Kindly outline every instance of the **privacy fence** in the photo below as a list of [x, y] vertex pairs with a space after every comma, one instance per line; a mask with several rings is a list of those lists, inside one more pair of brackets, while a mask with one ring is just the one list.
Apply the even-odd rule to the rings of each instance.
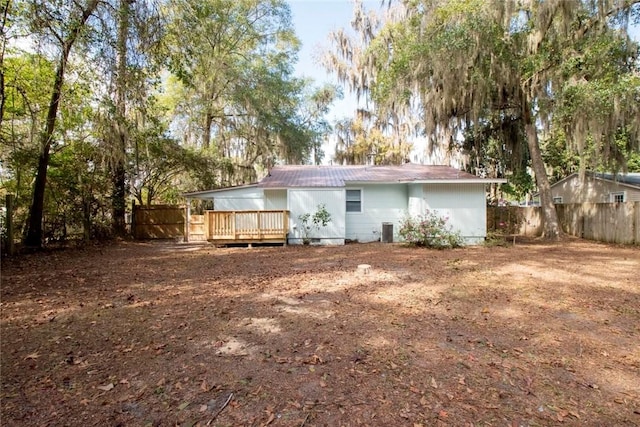
[[165, 239], [178, 238], [184, 236], [185, 216], [185, 211], [184, 207], [171, 205], [162, 205], [140, 206], [134, 205], [132, 210], [131, 231], [134, 238], [139, 239]]
[[[564, 232], [571, 235], [591, 240], [613, 243], [640, 245], [640, 202], [628, 202], [624, 203], [595, 203], [573, 204], [560, 204], [556, 205], [560, 224]], [[543, 221], [540, 207], [487, 207], [487, 230], [510, 235], [538, 236], [542, 233]]]

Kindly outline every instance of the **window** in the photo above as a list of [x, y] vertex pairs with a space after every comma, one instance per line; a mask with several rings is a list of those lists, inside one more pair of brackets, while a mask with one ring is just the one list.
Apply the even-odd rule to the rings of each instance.
[[610, 193], [610, 202], [615, 203], [623, 203], [626, 201], [625, 192], [616, 192], [614, 193]]
[[346, 212], [362, 212], [362, 206], [361, 189], [347, 189], [346, 192]]
[[559, 197], [553, 197], [553, 203], [556, 204], [562, 204], [563, 202], [563, 197], [557, 196]]

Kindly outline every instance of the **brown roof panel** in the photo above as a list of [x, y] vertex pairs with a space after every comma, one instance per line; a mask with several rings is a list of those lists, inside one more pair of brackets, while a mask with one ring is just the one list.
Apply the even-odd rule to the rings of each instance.
[[401, 166], [320, 166], [298, 165], [276, 166], [270, 172], [258, 185], [264, 188], [344, 187], [347, 183], [390, 183], [454, 181], [471, 181], [486, 182], [490, 181], [448, 166], [430, 165], [406, 164]]

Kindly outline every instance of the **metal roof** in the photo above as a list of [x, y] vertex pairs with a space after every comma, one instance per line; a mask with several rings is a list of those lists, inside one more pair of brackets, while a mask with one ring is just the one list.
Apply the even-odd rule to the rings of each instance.
[[628, 184], [636, 186], [640, 186], [640, 173], [615, 174], [609, 173], [595, 173], [594, 176], [598, 178], [601, 178], [622, 183]]
[[448, 166], [432, 165], [407, 164], [400, 166], [368, 166], [356, 165], [334, 166], [287, 165], [274, 167], [266, 177], [260, 181], [259, 187], [267, 188], [343, 187], [348, 184], [367, 183], [448, 183], [457, 182], [476, 183], [507, 182], [503, 179], [485, 179], [456, 169]]

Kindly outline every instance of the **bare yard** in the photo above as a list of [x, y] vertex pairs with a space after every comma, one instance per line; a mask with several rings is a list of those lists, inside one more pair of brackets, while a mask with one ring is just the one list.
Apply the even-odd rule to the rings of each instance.
[[[164, 243], [120, 243], [109, 246], [45, 253], [3, 260], [1, 299], [1, 422], [3, 426], [208, 426], [431, 426], [640, 425], [640, 249], [570, 240], [554, 245], [531, 242], [505, 247], [436, 251], [381, 244], [365, 244], [330, 247], [215, 248], [211, 246]], [[370, 274], [357, 273], [358, 264], [371, 264]]]

